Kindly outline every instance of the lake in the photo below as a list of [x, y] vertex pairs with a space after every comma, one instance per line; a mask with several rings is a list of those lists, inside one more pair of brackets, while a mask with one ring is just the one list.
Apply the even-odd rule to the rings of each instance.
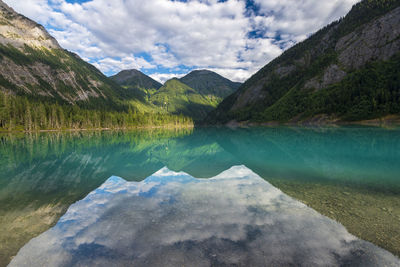
[[348, 126], [310, 128], [294, 127], [210, 128], [167, 130], [158, 129], [129, 131], [59, 132], [28, 134], [0, 134], [0, 266], [160, 266], [375, 266], [379, 265], [399, 266], [400, 244], [400, 128]]

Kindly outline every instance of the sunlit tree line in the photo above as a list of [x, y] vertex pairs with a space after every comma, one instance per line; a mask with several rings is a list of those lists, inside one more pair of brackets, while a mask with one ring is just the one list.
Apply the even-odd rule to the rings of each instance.
[[193, 125], [192, 119], [181, 115], [175, 115], [152, 113], [139, 113], [131, 108], [124, 112], [119, 112], [103, 110], [97, 110], [81, 108], [76, 105], [62, 105], [55, 103], [47, 103], [43, 101], [31, 100], [27, 98], [4, 93], [0, 93], [0, 129], [5, 130], [13, 130], [32, 131], [39, 130], [82, 129], [113, 128], [125, 128], [143, 126], [163, 126], [167, 125], [176, 126], [188, 126]]

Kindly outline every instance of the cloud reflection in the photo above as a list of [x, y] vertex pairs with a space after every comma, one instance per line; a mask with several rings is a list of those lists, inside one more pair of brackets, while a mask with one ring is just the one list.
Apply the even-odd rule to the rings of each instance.
[[400, 260], [388, 252], [349, 234], [343, 226], [284, 194], [244, 166], [236, 166], [210, 179], [196, 179], [182, 172], [177, 173], [164, 168], [141, 182], [129, 182], [114, 176], [108, 179], [105, 183], [82, 200], [72, 205], [56, 226], [31, 241], [22, 248], [9, 266], [124, 266], [128, 265], [141, 266], [208, 266], [232, 265], [255, 266], [340, 266], [344, 265], [355, 266], [399, 266]]

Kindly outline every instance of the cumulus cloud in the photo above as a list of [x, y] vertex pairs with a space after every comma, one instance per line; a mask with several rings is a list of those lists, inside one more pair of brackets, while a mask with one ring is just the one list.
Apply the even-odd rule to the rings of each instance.
[[266, 31], [271, 34], [282, 34], [287, 41], [292, 41], [297, 42], [305, 39], [307, 35], [314, 32], [320, 28], [343, 16], [352, 8], [350, 7], [361, 0], [335, 0], [327, 1], [305, 0], [300, 1], [284, 0], [254, 0], [260, 9], [254, 17], [254, 22], [257, 29]]
[[243, 81], [284, 50], [324, 25], [344, 15], [357, 0], [335, 0], [329, 1], [307, 0], [300, 1], [284, 0], [230, 0], [226, 1], [208, 0], [171, 1], [165, 0], [142, 1], [138, 0], [95, 0], [78, 3], [71, 3], [64, 0], [5, 0], [5, 2], [21, 13], [43, 24], [63, 47], [79, 54], [82, 58], [87, 59], [107, 75], [128, 68], [135, 68], [143, 70], [151, 69], [152, 77], [161, 81], [171, 77], [179, 76], [180, 72], [170, 72], [178, 66], [185, 66], [190, 69], [205, 68], [213, 70], [235, 81]]
[[157, 67], [144, 59], [140, 57], [128, 56], [127, 56], [120, 59], [114, 59], [109, 57], [101, 59], [100, 59], [92, 64], [104, 72], [115, 72], [126, 69], [135, 69], [148, 68], [152, 68]]
[[173, 78], [180, 78], [184, 76], [186, 74], [172, 73], [156, 73], [149, 75], [152, 78], [160, 82], [160, 83], [164, 83], [169, 80]]

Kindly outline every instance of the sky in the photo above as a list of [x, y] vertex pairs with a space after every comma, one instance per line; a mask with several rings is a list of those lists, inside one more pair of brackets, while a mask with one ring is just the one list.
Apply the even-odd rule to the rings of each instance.
[[173, 77], [180, 77], [195, 69], [209, 69], [234, 81], [243, 82], [262, 67], [287, 49], [329, 23], [345, 15], [358, 0], [196, 0], [36, 0], [2, 0], [18, 12], [43, 25], [62, 47], [76, 53], [85, 60], [91, 63], [108, 76], [115, 74], [124, 69], [138, 69], [162, 83]]

